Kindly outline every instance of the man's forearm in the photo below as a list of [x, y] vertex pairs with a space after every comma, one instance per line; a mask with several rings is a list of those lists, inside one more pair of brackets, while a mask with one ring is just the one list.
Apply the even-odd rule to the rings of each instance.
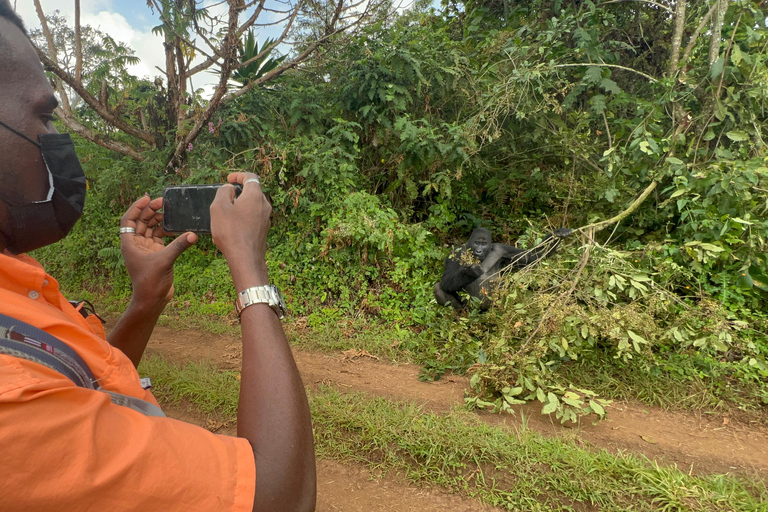
[[151, 304], [132, 301], [111, 332], [108, 340], [111, 345], [121, 350], [133, 362], [134, 366], [138, 366], [159, 317], [165, 307], [165, 302]]
[[[316, 495], [315, 458], [310, 413], [304, 387], [280, 322], [275, 312], [267, 304], [257, 304], [246, 308], [242, 313], [243, 353], [240, 396], [238, 407], [238, 435], [248, 440], [253, 447], [256, 463], [256, 504], [253, 510], [302, 512], [314, 510]], [[249, 287], [265, 285], [268, 281], [265, 271], [248, 272], [244, 274], [233, 270], [236, 289], [240, 291]]]

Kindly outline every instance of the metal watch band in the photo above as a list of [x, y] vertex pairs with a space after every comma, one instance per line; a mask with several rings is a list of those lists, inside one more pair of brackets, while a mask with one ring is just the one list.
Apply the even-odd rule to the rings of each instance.
[[246, 307], [256, 304], [267, 304], [274, 310], [280, 319], [284, 318], [286, 309], [285, 304], [279, 289], [273, 285], [266, 285], [264, 286], [252, 287], [238, 293], [235, 303], [235, 307], [238, 317]]

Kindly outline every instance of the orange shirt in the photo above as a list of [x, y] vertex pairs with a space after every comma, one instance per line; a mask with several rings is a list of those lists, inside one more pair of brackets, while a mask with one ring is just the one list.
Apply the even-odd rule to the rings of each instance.
[[[149, 417], [126, 407], [113, 404], [106, 393], [76, 387], [68, 378], [45, 366], [15, 357], [0, 355], [0, 510], [29, 512], [58, 510], [85, 511], [252, 511], [255, 492], [255, 463], [250, 443], [244, 439], [213, 434], [202, 428], [169, 418]], [[102, 329], [92, 327], [61, 295], [57, 284], [32, 257], [0, 254], [0, 313], [35, 326], [65, 342], [79, 354], [105, 389], [157, 403], [150, 392], [142, 389], [138, 374], [129, 359], [106, 341]]]

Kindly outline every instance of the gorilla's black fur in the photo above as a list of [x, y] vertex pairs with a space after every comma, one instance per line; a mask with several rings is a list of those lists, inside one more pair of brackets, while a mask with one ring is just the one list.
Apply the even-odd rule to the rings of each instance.
[[537, 246], [529, 250], [525, 250], [502, 244], [492, 242], [490, 230], [479, 228], [474, 230], [466, 243], [454, 249], [446, 259], [442, 280], [434, 286], [435, 297], [440, 305], [450, 305], [457, 309], [463, 308], [465, 304], [457, 293], [464, 289], [470, 296], [478, 298], [487, 303], [487, 292], [500, 276], [500, 270], [509, 266], [517, 270], [554, 254], [562, 239], [574, 232], [570, 229], [562, 228], [549, 235]]

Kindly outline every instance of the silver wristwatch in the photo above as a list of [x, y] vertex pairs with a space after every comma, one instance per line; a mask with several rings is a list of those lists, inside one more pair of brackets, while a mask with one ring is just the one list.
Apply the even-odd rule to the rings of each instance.
[[286, 304], [278, 287], [274, 285], [266, 285], [264, 286], [252, 287], [238, 293], [235, 303], [235, 307], [238, 317], [239, 317], [244, 309], [249, 306], [262, 303], [267, 304], [274, 310], [280, 319], [284, 318], [286, 311]]

